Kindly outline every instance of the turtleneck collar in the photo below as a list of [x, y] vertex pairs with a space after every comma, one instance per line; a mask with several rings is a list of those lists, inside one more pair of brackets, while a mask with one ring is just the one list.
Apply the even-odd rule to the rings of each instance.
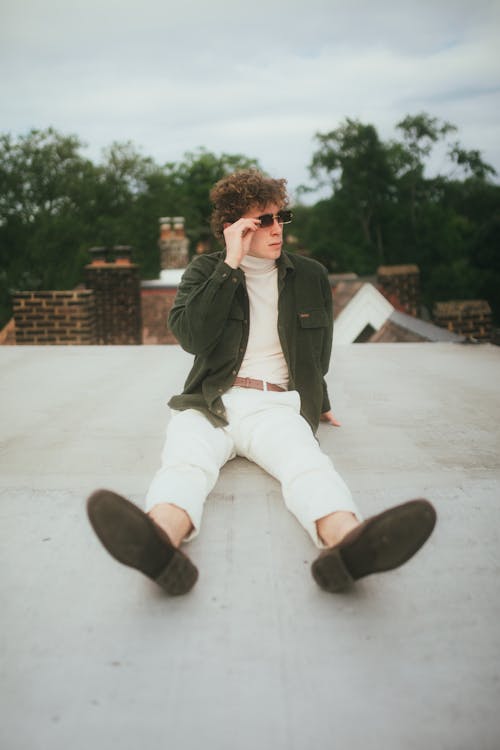
[[258, 275], [268, 273], [276, 268], [276, 261], [272, 259], [260, 258], [252, 256], [246, 255], [241, 262], [240, 265], [245, 274]]

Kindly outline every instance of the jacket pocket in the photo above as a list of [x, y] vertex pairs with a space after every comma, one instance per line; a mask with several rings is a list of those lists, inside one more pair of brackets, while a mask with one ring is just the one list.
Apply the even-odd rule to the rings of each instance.
[[310, 310], [303, 310], [297, 314], [301, 328], [318, 328], [327, 327], [329, 323], [327, 311], [320, 309], [312, 309]]

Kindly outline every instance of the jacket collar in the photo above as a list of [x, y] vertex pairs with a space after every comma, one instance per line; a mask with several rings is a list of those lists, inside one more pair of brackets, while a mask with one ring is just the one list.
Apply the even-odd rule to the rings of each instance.
[[[280, 255], [276, 262], [278, 269], [278, 276], [282, 280], [288, 271], [295, 272], [295, 267], [288, 253], [282, 250]], [[226, 249], [221, 250], [221, 256], [224, 261], [226, 258]]]
[[283, 250], [276, 262], [278, 269], [278, 276], [283, 279], [288, 271], [295, 272], [295, 267], [288, 253]]

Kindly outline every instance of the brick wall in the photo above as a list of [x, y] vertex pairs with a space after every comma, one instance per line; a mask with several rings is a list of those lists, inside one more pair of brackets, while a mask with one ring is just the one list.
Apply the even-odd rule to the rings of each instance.
[[72, 291], [30, 291], [14, 293], [12, 297], [14, 314], [16, 344], [21, 345], [55, 344], [80, 345], [94, 344], [96, 337], [96, 319], [93, 293], [88, 290], [76, 290]]
[[411, 264], [407, 265], [381, 266], [377, 269], [377, 282], [382, 292], [396, 308], [414, 316], [418, 316], [419, 306], [419, 276], [420, 274], [418, 266]]
[[170, 344], [177, 344], [178, 342], [168, 327], [167, 320], [177, 292], [177, 288], [171, 287], [164, 287], [148, 288], [146, 282], [142, 284], [141, 295], [143, 332], [143, 343], [147, 345]]
[[455, 301], [439, 302], [434, 305], [433, 312], [433, 319], [436, 325], [446, 328], [455, 333], [481, 341], [490, 341], [492, 334], [492, 312], [487, 300], [461, 300]]
[[137, 265], [126, 261], [109, 262], [98, 259], [85, 267], [85, 286], [92, 291], [95, 298], [96, 320], [96, 344], [133, 345], [142, 344], [141, 302], [139, 269]]

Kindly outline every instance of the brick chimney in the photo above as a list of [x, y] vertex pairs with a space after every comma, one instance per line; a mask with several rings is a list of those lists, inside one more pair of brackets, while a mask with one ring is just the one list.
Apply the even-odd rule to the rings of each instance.
[[484, 300], [454, 300], [456, 301], [436, 302], [433, 308], [433, 319], [436, 325], [446, 328], [450, 331], [478, 341], [486, 342], [491, 340], [492, 332], [492, 313], [490, 305]]
[[158, 243], [160, 250], [160, 266], [162, 270], [171, 269], [182, 269], [187, 267], [189, 260], [188, 247], [189, 249], [189, 242], [185, 235], [184, 221], [184, 217], [163, 217], [159, 219], [160, 227], [160, 235]]
[[419, 304], [419, 269], [417, 265], [409, 264], [407, 265], [381, 266], [377, 269], [377, 280], [380, 290], [395, 307], [413, 316], [418, 316]]
[[140, 295], [140, 279], [138, 266], [131, 262], [132, 247], [128, 246], [116, 246], [111, 249], [101, 247], [91, 248], [92, 262], [85, 267], [85, 286], [94, 292], [96, 319], [96, 344], [133, 345], [142, 344], [141, 300]]

